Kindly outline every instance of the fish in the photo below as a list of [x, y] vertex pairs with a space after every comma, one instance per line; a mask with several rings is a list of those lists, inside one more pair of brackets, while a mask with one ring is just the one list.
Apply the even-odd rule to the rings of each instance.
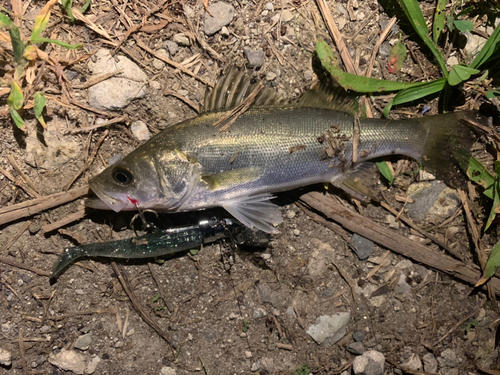
[[73, 263], [82, 258], [96, 257], [103, 258], [133, 259], [152, 258], [182, 252], [225, 238], [230, 237], [232, 244], [256, 248], [267, 247], [270, 239], [268, 235], [260, 231], [256, 231], [242, 225], [236, 221], [228, 218], [213, 217], [208, 220], [202, 220], [196, 224], [182, 226], [165, 229], [156, 229], [149, 233], [136, 237], [99, 243], [92, 243], [64, 249], [61, 255], [54, 265], [50, 279], [55, 280]]
[[[466, 118], [475, 116], [474, 112], [459, 112], [399, 120], [362, 118], [355, 98], [322, 74], [318, 84], [297, 99], [283, 100], [272, 87], [267, 87], [258, 91], [258, 83], [244, 72], [234, 68], [218, 80], [212, 91], [205, 98], [204, 111], [196, 117], [181, 122], [160, 132], [114, 165], [110, 166], [89, 181], [89, 186], [98, 198], [86, 202], [89, 207], [116, 211], [149, 209], [161, 212], [180, 212], [222, 207], [243, 224], [270, 233], [278, 233], [276, 226], [283, 220], [278, 206], [271, 202], [275, 193], [294, 189], [317, 183], [331, 183], [356, 197], [369, 195], [363, 181], [367, 163], [371, 160], [390, 155], [408, 156], [422, 163], [426, 169], [452, 187], [464, 186], [467, 180], [466, 171], [474, 138], [474, 134]], [[213, 126], [242, 106], [254, 94], [254, 102], [222, 128]]]

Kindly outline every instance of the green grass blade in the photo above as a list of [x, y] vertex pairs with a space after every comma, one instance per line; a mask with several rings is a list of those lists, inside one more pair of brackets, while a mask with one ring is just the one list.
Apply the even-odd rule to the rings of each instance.
[[392, 169], [391, 169], [386, 161], [381, 161], [383, 162], [377, 162], [376, 164], [380, 172], [387, 180], [390, 186], [391, 185], [392, 185], [394, 181], [394, 177]]
[[12, 24], [12, 20], [5, 14], [0, 12], [0, 27], [5, 28], [10, 28]]
[[82, 47], [82, 44], [70, 44], [57, 40], [45, 38], [38, 38], [34, 40], [32, 40], [32, 42], [37, 43], [50, 43], [55, 44], [68, 49], [78, 49]]
[[493, 199], [494, 193], [493, 191], [495, 182], [495, 177], [475, 158], [471, 157], [468, 165], [467, 174], [470, 180], [480, 185], [485, 189], [483, 193], [486, 196], [491, 199]]
[[494, 247], [491, 252], [483, 273], [483, 275], [479, 281], [477, 282], [475, 286], [479, 286], [483, 284], [491, 277], [495, 274], [496, 270], [497, 267], [500, 266], [500, 242], [498, 242]]
[[490, 36], [481, 50], [470, 65], [471, 68], [479, 68], [491, 58], [494, 54], [500, 50], [500, 25], [498, 25], [491, 36]]
[[73, 0], [62, 0], [61, 3], [66, 13], [72, 22], [75, 20], [72, 10], [73, 2]]
[[11, 85], [11, 91], [7, 100], [8, 106], [17, 110], [21, 109], [24, 103], [24, 97], [22, 89], [17, 82], [13, 81]]
[[402, 104], [416, 100], [435, 93], [443, 90], [446, 84], [447, 80], [446, 78], [442, 78], [437, 80], [429, 82], [419, 82], [417, 86], [401, 91], [393, 98], [389, 104], [385, 107], [383, 112], [386, 119], [392, 106]]
[[36, 92], [34, 95], [34, 107], [35, 115], [38, 120], [43, 127], [47, 129], [47, 126], [45, 122], [42, 114], [44, 109], [46, 105], [46, 99], [43, 93], [44, 92]]
[[11, 42], [13, 49], [14, 58], [17, 64], [22, 64], [24, 61], [23, 56], [25, 47], [23, 42], [21, 38], [19, 28], [12, 24], [10, 28], [9, 29], [9, 33], [11, 38]]
[[440, 36], [444, 28], [446, 15], [445, 10], [447, 1], [445, 0], [438, 0], [436, 6], [433, 25], [433, 40], [435, 44], [437, 44]]
[[19, 129], [24, 130], [25, 128], [24, 121], [20, 115], [17, 110], [16, 110], [12, 107], [10, 107], [10, 113], [13, 120], [16, 125]]
[[391, 81], [359, 76], [342, 71], [338, 66], [334, 55], [327, 43], [321, 39], [316, 42], [316, 50], [322, 65], [343, 88], [361, 93], [385, 92], [392, 91], [396, 91], [421, 85], [421, 82], [401, 82]]
[[467, 20], [456, 20], [454, 21], [454, 25], [459, 31], [464, 32], [469, 32], [473, 30], [474, 26], [474, 25], [471, 21]]
[[86, 2], [82, 8], [80, 8], [80, 11], [82, 14], [89, 8], [91, 0], [86, 0]]
[[422, 12], [420, 8], [417, 0], [398, 0], [402, 8], [413, 27], [417, 33], [426, 45], [431, 51], [435, 58], [441, 70], [444, 77], [447, 78], [448, 76], [448, 72], [444, 58], [442, 53], [433, 41], [428, 35], [428, 29], [425, 22]]
[[448, 78], [448, 82], [450, 86], [454, 86], [459, 84], [464, 81], [467, 81], [471, 76], [471, 75], [480, 73], [480, 71], [476, 69], [474, 69], [464, 65], [463, 65], [458, 64], [453, 66], [449, 74]]

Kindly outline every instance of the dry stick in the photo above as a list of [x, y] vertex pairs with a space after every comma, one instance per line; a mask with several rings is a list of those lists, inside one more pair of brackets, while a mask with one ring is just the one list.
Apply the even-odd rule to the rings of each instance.
[[343, 62], [348, 72], [354, 74], [358, 74], [357, 69], [356, 69], [349, 53], [341, 35], [336, 26], [332, 15], [325, 0], [317, 0], [321, 13], [327, 24], [329, 30], [333, 38], [341, 56]]
[[23, 373], [26, 375], [28, 370], [27, 369], [27, 363], [25, 355], [24, 337], [24, 331], [22, 327], [19, 330], [19, 341], [18, 339], [20, 354], [22, 367], [23, 369]]
[[21, 228], [11, 240], [5, 247], [4, 252], [7, 252], [10, 248], [20, 237], [26, 230], [30, 226], [32, 222], [27, 220]]
[[[481, 249], [479, 243], [480, 239], [480, 235], [478, 230], [474, 222], [469, 206], [467, 196], [463, 190], [459, 189], [458, 191], [466, 216], [469, 226], [471, 230], [472, 238], [474, 243], [474, 247], [476, 251], [482, 271], [485, 269], [487, 262], [487, 258]], [[494, 287], [490, 281], [488, 281], [487, 286], [489, 298], [492, 299], [497, 291], [494, 289], [498, 289], [498, 287]]]
[[108, 128], [101, 136], [97, 143], [96, 144], [89, 158], [86, 162], [85, 166], [80, 169], [77, 173], [63, 189], [65, 191], [70, 189], [74, 182], [78, 179], [81, 174], [87, 170], [88, 170], [94, 159], [96, 155], [98, 150], [106, 137], [108, 136], [109, 132]]
[[[300, 200], [340, 224], [345, 228], [351, 231], [371, 240], [376, 243], [404, 256], [453, 276], [467, 283], [474, 285], [481, 276], [480, 272], [446, 255], [432, 250], [421, 244], [412, 241], [407, 238], [372, 221], [356, 213], [349, 210], [331, 199], [317, 192], [312, 192], [302, 196]], [[490, 280], [500, 295], [500, 279], [495, 277]]]
[[78, 210], [78, 211], [67, 216], [63, 219], [50, 224], [46, 225], [42, 228], [44, 233], [48, 233], [55, 230], [74, 222], [79, 220], [85, 217], [86, 214], [84, 209], [83, 208]]
[[257, 86], [248, 97], [244, 100], [237, 106], [215, 123], [213, 124], [214, 128], [220, 125], [230, 119], [224, 126], [219, 129], [221, 133], [225, 131], [251, 106], [257, 96], [262, 90], [264, 86], [261, 81]]
[[35, 195], [36, 198], [39, 198], [40, 196], [35, 186], [28, 176], [24, 174], [24, 173], [18, 165], [12, 155], [7, 155], [7, 157], [9, 161], [13, 167], [20, 176], [22, 179], [29, 187]]
[[0, 167], [0, 173], [1, 173], [17, 186], [19, 187], [32, 197], [36, 197], [36, 192], [35, 192], [19, 179], [17, 179], [13, 176], [6, 170]]
[[289, 344], [276, 343], [276, 346], [277, 348], [286, 350], [291, 351], [293, 350], [293, 346]]
[[184, 96], [181, 95], [174, 91], [167, 88], [163, 91], [163, 95], [168, 96], [168, 95], [173, 96], [187, 104], [189, 106], [198, 113], [200, 113], [200, 109], [199, 105], [190, 100]]
[[119, 116], [93, 126], [86, 127], [73, 129], [66, 131], [66, 134], [76, 134], [80, 133], [89, 132], [93, 130], [111, 125], [116, 123], [125, 122], [129, 120], [129, 117], [126, 115], [122, 115], [124, 116]]
[[367, 281], [377, 273], [383, 265], [384, 261], [388, 256], [390, 254], [390, 250], [387, 250], [380, 259], [380, 263], [375, 267], [371, 270], [365, 278]]
[[182, 65], [176, 62], [156, 53], [156, 52], [145, 45], [139, 38], [134, 35], [133, 37], [139, 47], [143, 49], [147, 52], [154, 56], [158, 59], [163, 61], [168, 64], [180, 70], [184, 73], [190, 76], [211, 87], [215, 86], [214, 84], [201, 77], [200, 77], [189, 70]]
[[429, 234], [425, 231], [416, 225], [411, 219], [400, 213], [399, 213], [385, 202], [380, 202], [381, 206], [390, 212], [413, 229], [429, 239], [447, 251], [451, 255], [455, 258], [465, 263], [465, 259], [461, 255], [457, 253], [435, 237]]
[[52, 273], [50, 272], [31, 267], [23, 263], [18, 262], [9, 258], [4, 257], [0, 257], [0, 263], [8, 264], [8, 265], [22, 269], [30, 271], [37, 274], [37, 275], [50, 277]]
[[18, 204], [0, 209], [0, 225], [4, 224], [26, 217], [30, 216], [51, 208], [67, 203], [87, 194], [88, 192], [88, 186], [77, 188], [61, 193], [54, 194]]
[[113, 72], [104, 74], [94, 77], [90, 78], [88, 81], [81, 85], [77, 85], [71, 87], [74, 89], [86, 89], [96, 84], [115, 76], [123, 72], [124, 69], [120, 69]]
[[351, 290], [351, 293], [355, 304], [358, 305], [358, 302], [356, 290], [356, 284], [353, 279], [350, 278], [347, 274], [336, 262], [332, 261], [331, 262], [335, 267], [341, 276], [348, 284]]
[[374, 62], [377, 54], [381, 45], [387, 37], [391, 29], [394, 25], [396, 22], [396, 17], [393, 17], [385, 29], [382, 33], [373, 50], [368, 68], [366, 72], [366, 77], [370, 77], [372, 73]]
[[166, 305], [166, 306], [170, 313], [173, 313], [174, 309], [174, 307], [171, 301], [166, 297], [164, 289], [161, 284], [159, 279], [151, 263], [149, 261], [148, 263], [148, 267], [153, 278], [156, 284], [159, 291], [161, 297]]
[[121, 284], [124, 290], [127, 294], [132, 304], [138, 313], [145, 322], [151, 327], [171, 346], [172, 350], [174, 350], [174, 344], [164, 331], [159, 327], [157, 323], [150, 318], [142, 308], [136, 296], [130, 287], [127, 278], [126, 280], [126, 275], [122, 273], [119, 266], [115, 262], [111, 262], [111, 265]]

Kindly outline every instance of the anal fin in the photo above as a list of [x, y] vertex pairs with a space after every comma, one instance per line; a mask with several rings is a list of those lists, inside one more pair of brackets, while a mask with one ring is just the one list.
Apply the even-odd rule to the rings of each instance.
[[270, 193], [263, 193], [240, 198], [237, 200], [232, 200], [224, 204], [223, 207], [232, 215], [243, 224], [251, 228], [256, 228], [268, 233], [280, 233], [272, 224], [280, 224], [283, 220], [282, 216], [277, 205], [270, 202], [273, 197]]
[[332, 182], [333, 185], [343, 190], [353, 197], [367, 203], [372, 200], [376, 200], [376, 195], [370, 186], [374, 184], [376, 178], [378, 180], [379, 173], [376, 170], [375, 164], [370, 162], [366, 162], [360, 164], [353, 169], [347, 172], [342, 180]]

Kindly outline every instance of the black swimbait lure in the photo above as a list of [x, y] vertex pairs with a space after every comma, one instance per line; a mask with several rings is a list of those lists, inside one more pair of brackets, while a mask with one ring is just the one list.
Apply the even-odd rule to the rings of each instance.
[[84, 257], [96, 257], [130, 259], [136, 259], [157, 257], [189, 250], [204, 244], [213, 242], [220, 239], [229, 237], [235, 244], [253, 247], [265, 247], [269, 242], [270, 236], [266, 233], [254, 230], [242, 225], [231, 219], [221, 219], [213, 218], [209, 220], [204, 220], [195, 225], [191, 225], [159, 230], [137, 237], [120, 240], [82, 245], [65, 249], [53, 268], [51, 279], [57, 279], [66, 268], [77, 260]]

